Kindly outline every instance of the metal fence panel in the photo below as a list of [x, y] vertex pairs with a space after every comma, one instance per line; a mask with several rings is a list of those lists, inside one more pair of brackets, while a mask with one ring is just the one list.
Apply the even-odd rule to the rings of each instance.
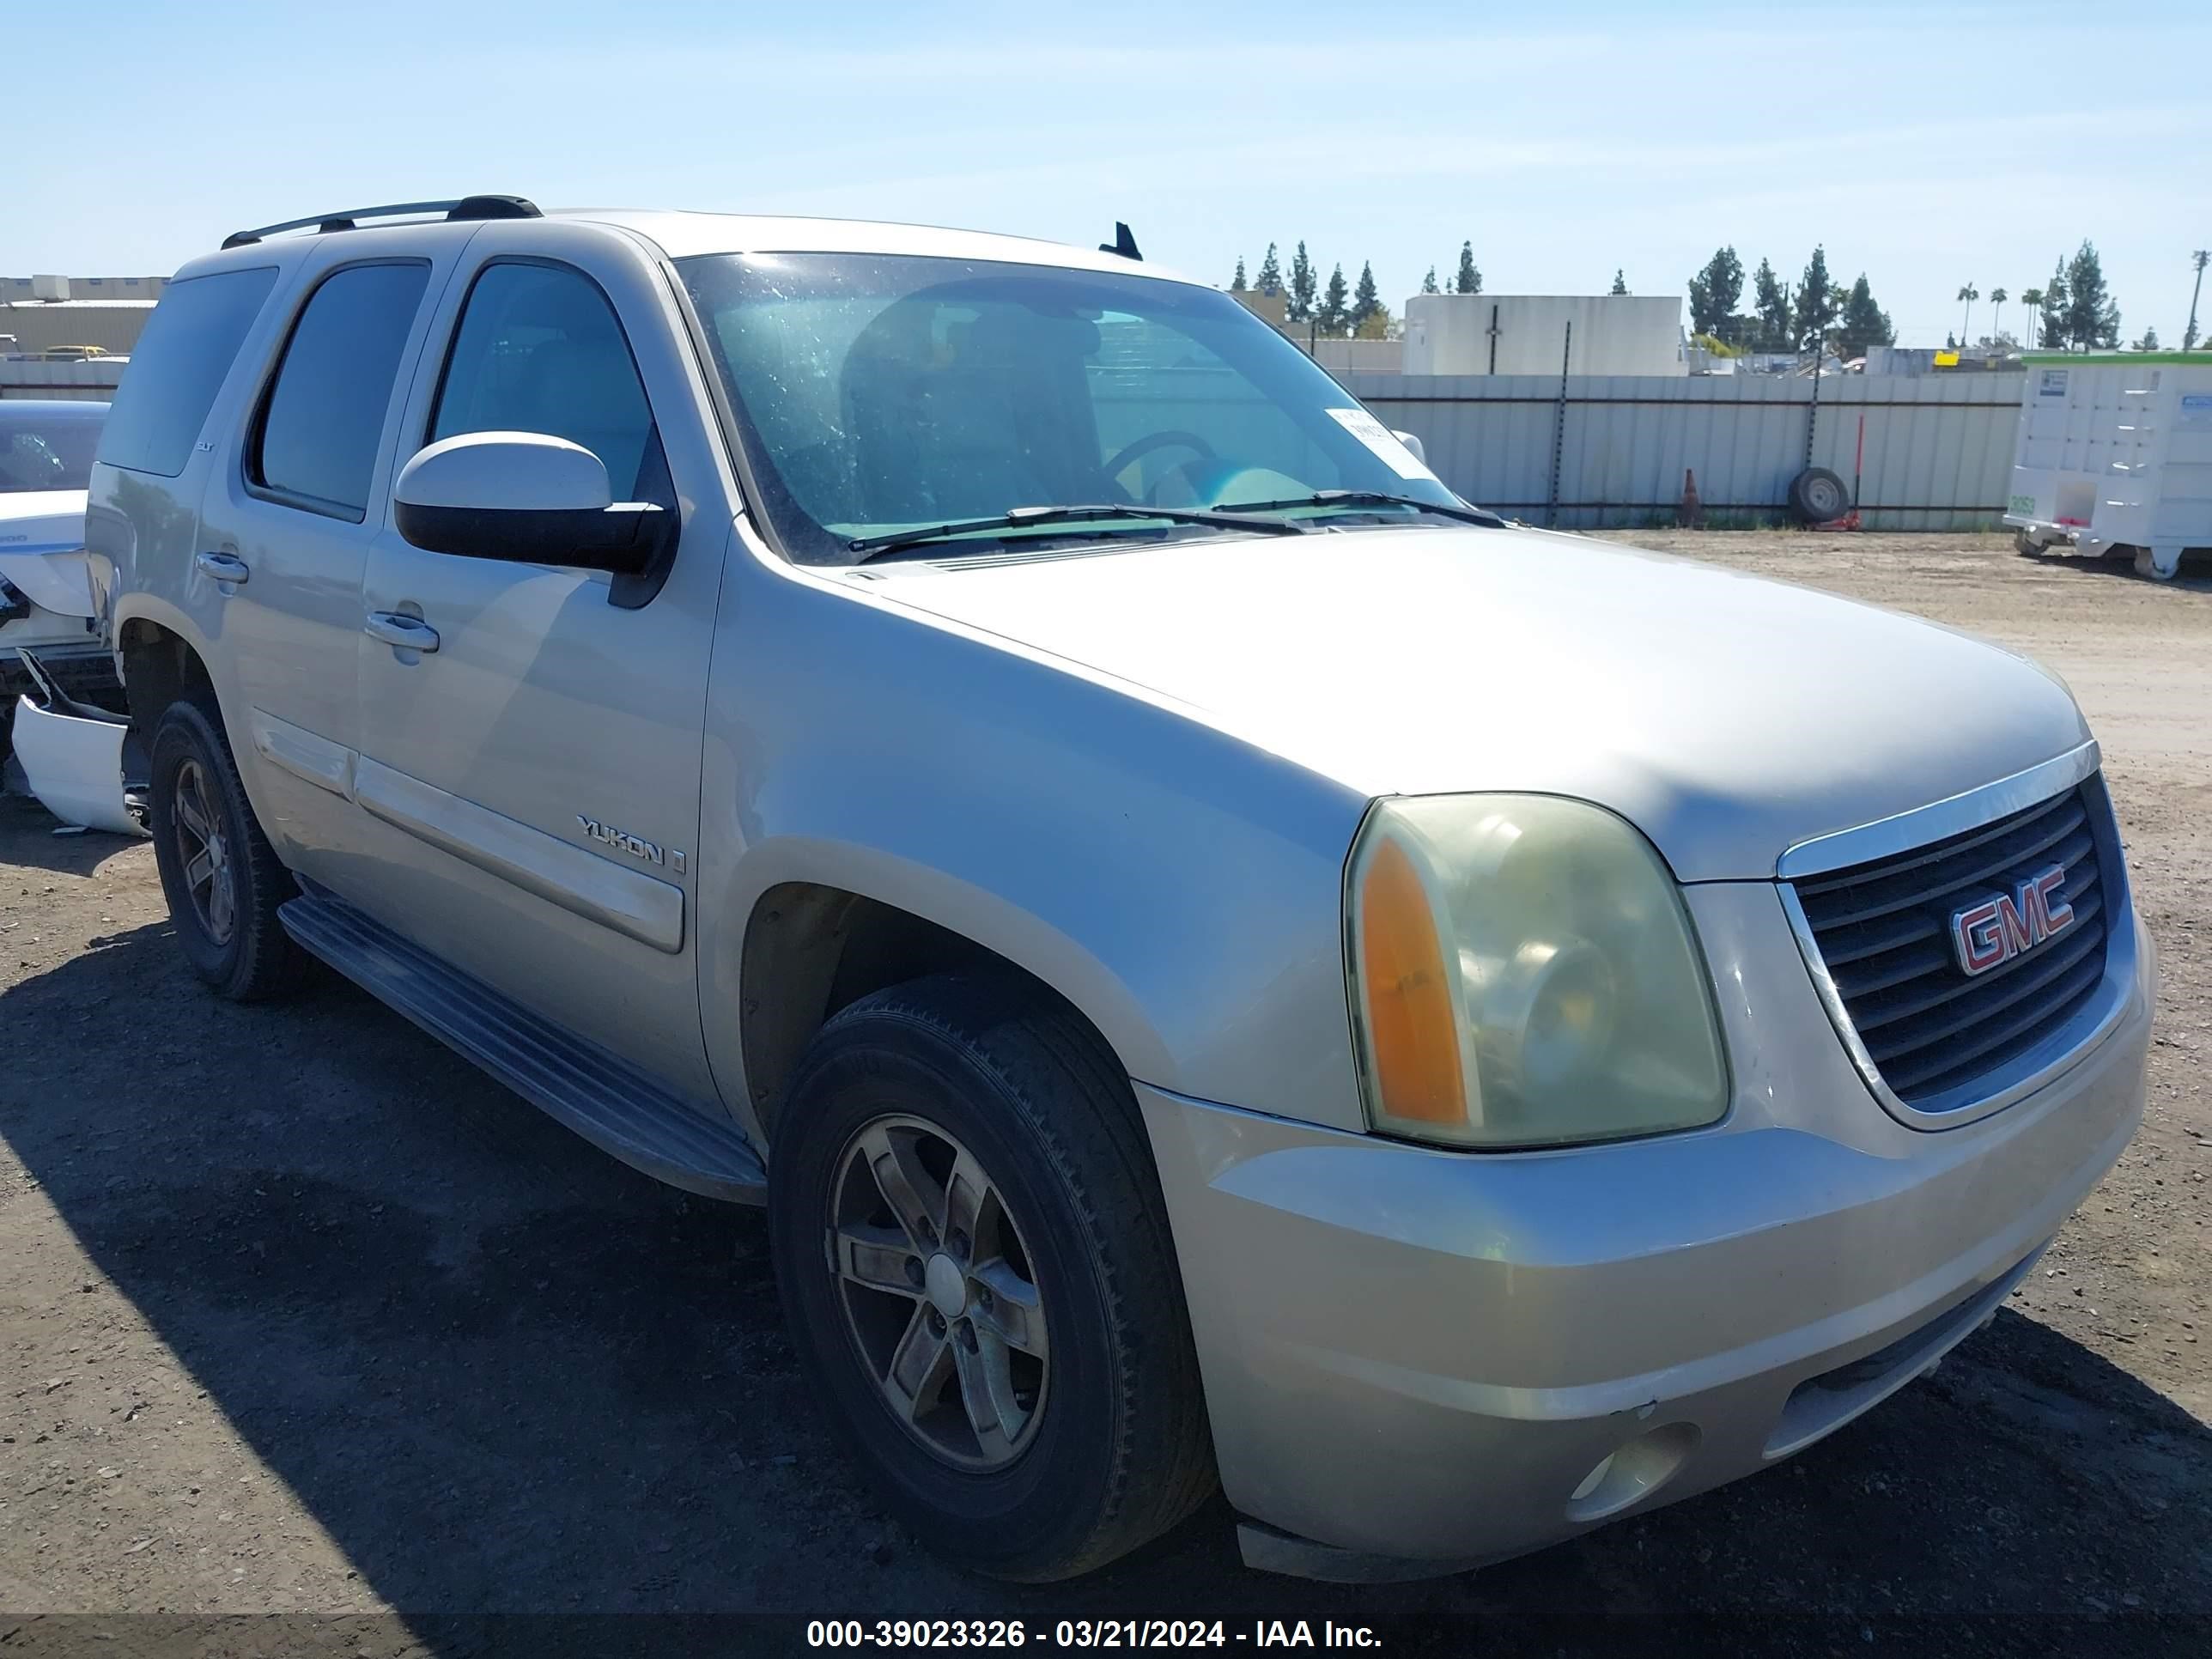
[[[1460, 495], [1520, 517], [1573, 527], [1630, 526], [1671, 518], [1690, 471], [1709, 515], [1719, 520], [1771, 518], [1785, 513], [1788, 485], [1809, 459], [1850, 480], [1859, 463], [1861, 513], [1870, 529], [1961, 530], [1988, 523], [2002, 513], [2023, 375], [1825, 377], [1816, 387], [1809, 378], [1768, 376], [1657, 377], [1583, 376], [1416, 376], [1344, 373], [1342, 382], [1389, 425], [1421, 437], [1431, 468]], [[1559, 440], [1556, 499], [1552, 489], [1554, 434]]]

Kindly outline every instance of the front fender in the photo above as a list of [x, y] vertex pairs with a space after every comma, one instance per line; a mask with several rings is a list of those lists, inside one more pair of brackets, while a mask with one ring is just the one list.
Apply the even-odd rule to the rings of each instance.
[[726, 1101], [748, 1103], [739, 1022], [744, 929], [762, 894], [787, 881], [837, 886], [923, 917], [1009, 959], [1051, 986], [1092, 1020], [1133, 1079], [1180, 1093], [1339, 1127], [1360, 1128], [1341, 966], [1342, 865], [1367, 801], [1338, 784], [1257, 749], [1151, 693], [882, 599], [849, 580], [770, 566], [734, 552], [708, 687], [699, 874], [701, 983], [709, 1057]]

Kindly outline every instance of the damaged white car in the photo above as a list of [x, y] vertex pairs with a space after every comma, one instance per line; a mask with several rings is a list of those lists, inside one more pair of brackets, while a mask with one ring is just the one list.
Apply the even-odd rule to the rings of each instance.
[[9, 695], [38, 689], [19, 658], [21, 647], [32, 647], [49, 676], [73, 694], [100, 702], [119, 702], [119, 686], [108, 647], [100, 635], [85, 562], [85, 512], [92, 459], [109, 405], [102, 401], [0, 400], [0, 687]]
[[85, 560], [87, 492], [93, 457], [109, 406], [105, 402], [15, 400], [0, 403], [0, 728], [28, 790], [68, 826], [135, 834], [139, 827], [126, 805], [121, 690]]

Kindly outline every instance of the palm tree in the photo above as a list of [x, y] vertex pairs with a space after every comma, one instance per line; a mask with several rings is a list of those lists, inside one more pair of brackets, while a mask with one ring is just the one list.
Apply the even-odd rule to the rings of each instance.
[[2028, 308], [2031, 319], [2028, 327], [2028, 345], [2033, 348], [2036, 343], [2036, 324], [2039, 317], [2045, 297], [2044, 290], [2032, 288], [2022, 291], [2019, 297], [2021, 304]]
[[2008, 298], [2008, 291], [2001, 286], [1993, 289], [1989, 295], [1993, 306], [1992, 327], [1992, 337], [1993, 343], [1999, 336], [1998, 319], [2001, 316], [2002, 307]]
[[1980, 297], [1979, 290], [1970, 282], [1960, 289], [1955, 297], [1966, 304], [1965, 318], [1960, 333], [1960, 344], [1965, 345], [1969, 337], [1972, 304]]

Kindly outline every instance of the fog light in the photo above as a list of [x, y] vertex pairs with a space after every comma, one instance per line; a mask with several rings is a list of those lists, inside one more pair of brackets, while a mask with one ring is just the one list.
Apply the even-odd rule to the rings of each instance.
[[1672, 1479], [1686, 1462], [1700, 1441], [1700, 1431], [1692, 1423], [1674, 1423], [1653, 1429], [1621, 1445], [1599, 1462], [1577, 1486], [1565, 1506], [1570, 1522], [1588, 1522], [1611, 1516], [1642, 1502]]
[[1589, 1497], [1599, 1486], [1611, 1469], [1615, 1460], [1615, 1454], [1608, 1454], [1586, 1476], [1571, 1495], [1570, 1504], [1578, 1502]]

